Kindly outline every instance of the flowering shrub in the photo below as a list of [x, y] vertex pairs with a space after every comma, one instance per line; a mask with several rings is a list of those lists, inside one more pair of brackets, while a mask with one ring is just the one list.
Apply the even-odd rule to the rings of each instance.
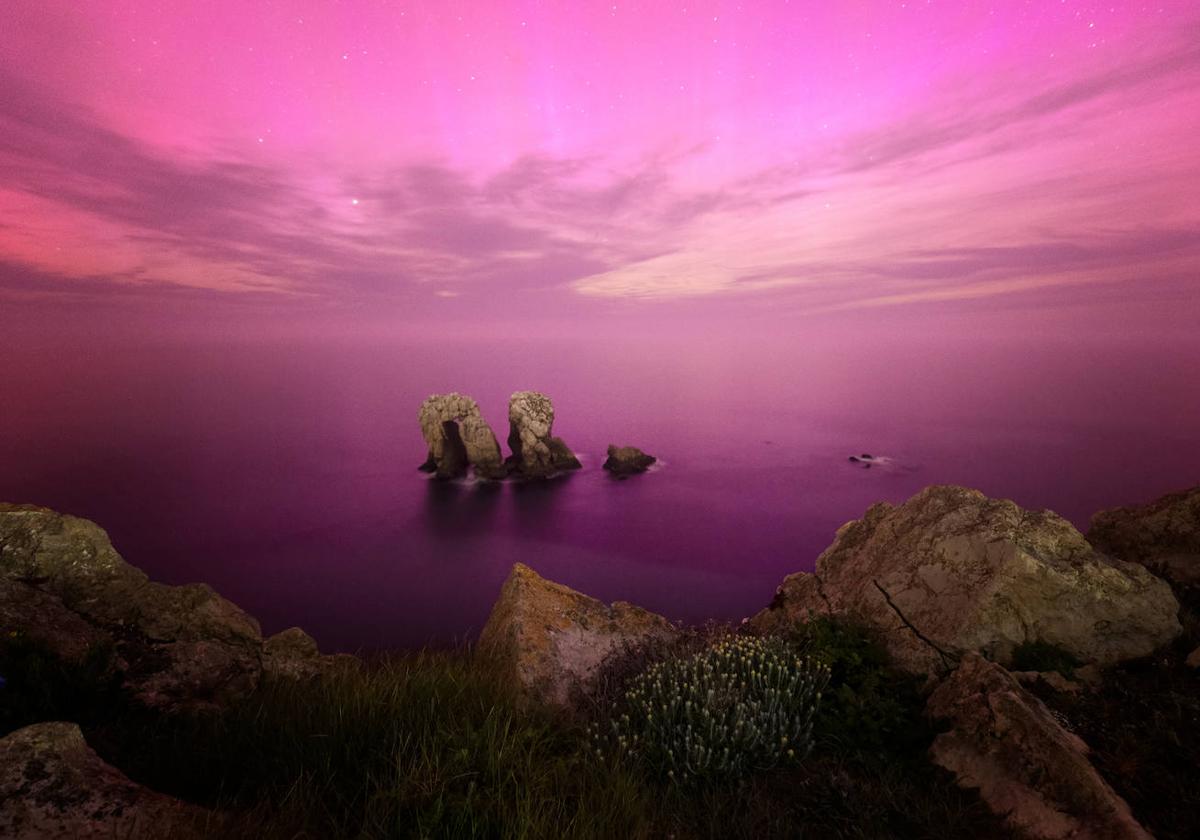
[[633, 755], [675, 780], [737, 774], [803, 759], [811, 749], [813, 719], [829, 674], [828, 666], [796, 654], [795, 649], [779, 638], [728, 637], [694, 655], [658, 662], [633, 680], [607, 723], [591, 726], [591, 735], [597, 755]]

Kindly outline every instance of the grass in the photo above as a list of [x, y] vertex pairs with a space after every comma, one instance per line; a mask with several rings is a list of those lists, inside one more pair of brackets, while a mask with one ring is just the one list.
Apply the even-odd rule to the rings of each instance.
[[593, 762], [574, 731], [549, 714], [519, 707], [488, 668], [464, 653], [425, 653], [384, 659], [359, 672], [338, 673], [318, 682], [267, 681], [249, 701], [219, 717], [149, 721], [126, 721], [88, 733], [98, 749], [133, 778], [194, 802], [242, 812], [242, 818], [224, 830], [227, 837], [381, 837], [653, 837], [655, 801], [640, 779], [622, 769]]
[[[1009, 836], [973, 794], [960, 790], [924, 757], [932, 732], [920, 724], [920, 696], [897, 689], [904, 682], [880, 664], [874, 643], [855, 630], [832, 624], [815, 627], [801, 643], [832, 666], [831, 698], [813, 731], [818, 746], [803, 765], [691, 786], [677, 785], [631, 761], [596, 761], [581, 723], [521, 705], [506, 691], [502, 677], [469, 650], [390, 656], [313, 683], [267, 680], [250, 699], [218, 716], [167, 719], [146, 717], [113, 704], [107, 685], [95, 696], [96, 705], [81, 718], [89, 744], [131, 777], [158, 790], [231, 814], [229, 820], [207, 827], [212, 836], [261, 840], [317, 838], [713, 838], [924, 838]], [[635, 665], [616, 663], [610, 672], [633, 674], [655, 657], [634, 653]], [[8, 685], [11, 698], [41, 691], [17, 678]], [[87, 711], [86, 683], [73, 701], [75, 712]], [[45, 720], [71, 710], [52, 705]], [[873, 728], [857, 723], [873, 715], [881, 718]], [[705, 643], [699, 633], [680, 649]]]

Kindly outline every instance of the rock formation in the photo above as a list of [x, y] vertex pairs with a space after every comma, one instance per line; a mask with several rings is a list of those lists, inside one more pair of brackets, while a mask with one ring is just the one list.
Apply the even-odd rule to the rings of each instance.
[[196, 838], [211, 836], [216, 818], [200, 809], [137, 785], [90, 750], [77, 724], [56, 722], [32, 725], [15, 731], [0, 740], [0, 835], [11, 840], [41, 840], [53, 838], [154, 840], [161, 837]]
[[479, 639], [478, 649], [500, 665], [523, 695], [531, 700], [569, 709], [577, 692], [585, 692], [591, 687], [598, 667], [610, 652], [627, 643], [634, 645], [651, 640], [669, 640], [679, 632], [663, 617], [622, 601], [609, 605], [557, 583], [543, 579], [529, 567], [519, 563], [513, 567]]
[[845, 612], [882, 631], [883, 641], [900, 667], [918, 674], [943, 669], [958, 653], [977, 650], [1002, 663], [1010, 662], [1014, 648], [1024, 642], [1042, 641], [1058, 646], [1084, 662], [1105, 664], [1146, 655], [1175, 638], [1181, 632], [1177, 603], [1168, 585], [1139, 565], [1109, 558], [1097, 552], [1071, 524], [1050, 511], [1026, 511], [1010, 501], [990, 499], [977, 491], [951, 486], [928, 487], [901, 505], [875, 504], [862, 517], [839, 528], [834, 542], [817, 560], [815, 574], [801, 573], [785, 578], [772, 605], [749, 621], [753, 631], [766, 632], [802, 619], [810, 612]]
[[508, 443], [512, 453], [510, 462], [514, 471], [526, 478], [543, 478], [562, 471], [581, 468], [581, 464], [571, 450], [561, 439], [551, 435], [554, 418], [554, 410], [551, 400], [544, 394], [533, 391], [518, 391], [511, 396], [509, 404], [509, 416], [510, 428]]
[[1134, 819], [1126, 802], [1102, 779], [1087, 758], [1088, 748], [1077, 736], [1064, 730], [1041, 702], [1022, 687], [1011, 674], [977, 654], [968, 654], [959, 666], [930, 696], [927, 707], [930, 716], [950, 722], [952, 729], [936, 737], [929, 751], [933, 762], [954, 773], [960, 786], [976, 789], [989, 807], [1026, 836], [1051, 840], [1094, 838], [1098, 840], [1151, 840], [1151, 835]]
[[1099, 512], [1092, 517], [1087, 538], [1098, 550], [1126, 561], [1139, 563], [1178, 585], [1200, 588], [1200, 486], [1186, 491], [1167, 495], [1147, 505], [1116, 508]]
[[658, 460], [635, 447], [617, 447], [611, 444], [607, 449], [607, 458], [602, 467], [618, 478], [622, 478], [635, 474], [644, 472]]
[[477, 476], [488, 479], [501, 479], [508, 473], [504, 465], [499, 444], [491, 428], [485, 421], [475, 400], [457, 393], [431, 395], [421, 404], [419, 418], [422, 434], [428, 446], [428, 458], [420, 469], [435, 473], [439, 479], [459, 478], [466, 474], [468, 465], [472, 466]]
[[[4, 627], [23, 634], [51, 656], [66, 662], [79, 662], [91, 651], [100, 648], [113, 651], [111, 665], [134, 700], [149, 709], [169, 711], [214, 708], [248, 695], [258, 684], [263, 671], [264, 647], [258, 622], [204, 584], [170, 586], [150, 581], [144, 573], [123, 561], [102, 528], [89, 521], [31, 505], [0, 504], [0, 618]], [[313, 667], [333, 660], [320, 655], [311, 649]]]
[[262, 651], [263, 672], [265, 676], [299, 680], [312, 679], [340, 668], [358, 668], [362, 663], [358, 657], [347, 654], [324, 655], [320, 653], [317, 642], [300, 628], [294, 627], [282, 631], [264, 640]]

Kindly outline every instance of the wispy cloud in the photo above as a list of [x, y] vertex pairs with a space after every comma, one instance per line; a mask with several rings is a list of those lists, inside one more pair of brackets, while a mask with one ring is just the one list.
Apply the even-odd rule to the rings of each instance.
[[1184, 184], [1200, 182], [1200, 162], [1184, 139], [1200, 111], [1200, 46], [1182, 35], [1103, 62], [1079, 63], [1042, 76], [1016, 64], [975, 79], [948, 81], [886, 119], [786, 151], [785, 160], [748, 160], [735, 167], [709, 165], [729, 151], [710, 141], [647, 146], [630, 155], [527, 153], [494, 168], [471, 167], [428, 156], [370, 165], [223, 147], [185, 151], [120, 132], [95, 112], [9, 70], [0, 78], [0, 296], [65, 300], [80, 295], [154, 296], [191, 288], [231, 300], [322, 301], [399, 305], [432, 298], [480, 314], [535, 296], [547, 301], [618, 299], [667, 302], [688, 298], [767, 296], [812, 311], [1018, 295], [1038, 288], [1106, 283], [1156, 269], [1178, 277], [1200, 262], [1200, 206]]

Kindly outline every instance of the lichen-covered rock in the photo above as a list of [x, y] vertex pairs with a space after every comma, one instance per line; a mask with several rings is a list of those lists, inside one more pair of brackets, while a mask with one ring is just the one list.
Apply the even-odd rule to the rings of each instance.
[[67, 608], [60, 599], [35, 587], [16, 580], [0, 577], [0, 651], [8, 643], [18, 640], [23, 643], [32, 643], [60, 661], [74, 665], [82, 663], [91, 652], [103, 649], [111, 649], [114, 643], [111, 635], [89, 623]]
[[[113, 548], [106, 533], [95, 523], [35, 506], [0, 504], [0, 591], [25, 595], [19, 604], [4, 595], [6, 620], [11, 628], [37, 637], [67, 660], [98, 643], [111, 641], [128, 690], [149, 707], [165, 711], [211, 707], [245, 695], [257, 685], [261, 669], [261, 635], [257, 621], [205, 585], [170, 586], [150, 581], [144, 573], [125, 562]], [[50, 615], [60, 624], [55, 634], [46, 627]]]
[[263, 646], [263, 662], [264, 674], [279, 678], [302, 680], [312, 679], [340, 668], [355, 668], [361, 663], [357, 657], [347, 654], [322, 655], [314, 639], [297, 626], [280, 632], [266, 639]]
[[749, 626], [759, 632], [782, 628], [813, 613], [846, 613], [877, 629], [897, 664], [912, 673], [927, 673], [944, 667], [949, 657], [965, 651], [984, 651], [991, 659], [1008, 664], [1015, 648], [1025, 641], [1057, 645], [1081, 661], [1105, 664], [1146, 655], [1179, 635], [1178, 605], [1168, 585], [1139, 565], [1105, 557], [1094, 549], [1072, 525], [1053, 512], [1024, 510], [1011, 501], [991, 499], [972, 489], [933, 485], [899, 506], [876, 504], [861, 518], [839, 528], [834, 543], [817, 559], [816, 572], [786, 577], [772, 605], [752, 619]]
[[436, 473], [438, 478], [447, 479], [457, 478], [466, 474], [468, 464], [472, 466], [477, 476], [488, 479], [502, 479], [507, 473], [496, 436], [484, 419], [475, 400], [461, 393], [430, 395], [421, 405], [418, 418], [423, 436], [428, 446], [428, 457], [422, 469]]
[[1200, 486], [1189, 490], [1164, 496], [1145, 506], [1122, 507], [1101, 511], [1092, 517], [1086, 539], [1099, 550], [1120, 559], [1142, 564], [1157, 574], [1178, 585], [1200, 588]]
[[14, 840], [46, 840], [50, 838], [154, 840], [161, 837], [188, 838], [207, 836], [219, 826], [217, 818], [199, 809], [134, 783], [89, 748], [77, 724], [56, 722], [31, 725], [0, 738], [0, 836]]
[[593, 686], [598, 667], [611, 652], [626, 646], [673, 639], [679, 632], [666, 618], [622, 601], [609, 605], [560, 584], [546, 580], [520, 562], [513, 567], [478, 641], [479, 652], [497, 662], [527, 699], [568, 709], [580, 693], [585, 693]]
[[581, 464], [563, 440], [551, 435], [555, 415], [551, 400], [544, 394], [532, 391], [522, 391], [512, 394], [509, 404], [510, 429], [508, 443], [512, 453], [510, 463], [513, 470], [525, 478], [544, 478], [559, 472], [580, 468]]
[[607, 449], [607, 458], [602, 467], [620, 479], [631, 475], [644, 472], [656, 462], [656, 458], [635, 447], [618, 447], [610, 444]]
[[1023, 688], [1011, 674], [977, 654], [967, 654], [959, 667], [931, 694], [926, 708], [932, 717], [949, 722], [950, 730], [937, 736], [929, 750], [933, 762], [953, 773], [961, 787], [976, 789], [986, 804], [1015, 828], [1029, 836], [1049, 840], [1151, 840], [1151, 835], [1135, 821], [1126, 802], [1102, 779], [1087, 758], [1088, 748], [1080, 738], [1062, 728], [1042, 702]]

